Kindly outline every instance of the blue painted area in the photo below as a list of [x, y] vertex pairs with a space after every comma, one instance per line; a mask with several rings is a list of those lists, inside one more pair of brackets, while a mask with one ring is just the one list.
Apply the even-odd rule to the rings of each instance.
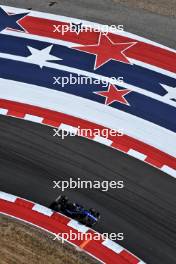
[[18, 24], [18, 20], [19, 20], [26, 16], [29, 13], [15, 14], [11, 15], [7, 14], [0, 6], [0, 31], [5, 30], [3, 29], [10, 28], [16, 30], [24, 31], [22, 27]]
[[[139, 66], [126, 64], [125, 63], [117, 62], [112, 60], [108, 62], [101, 67], [94, 71], [94, 67], [95, 55], [89, 54], [71, 49], [64, 46], [58, 45], [53, 45], [51, 52], [51, 54], [58, 57], [64, 59], [60, 61], [53, 61], [56, 63], [83, 70], [109, 77], [113, 77], [117, 78], [122, 76], [125, 82], [129, 84], [133, 85], [152, 92], [162, 96], [167, 93], [160, 83], [165, 84], [172, 87], [176, 87], [176, 79], [170, 77], [150, 70]], [[27, 46], [30, 46], [37, 49], [42, 49], [47, 47], [52, 44], [50, 43], [28, 39], [21, 38], [12, 36], [8, 36], [1, 34], [0, 37], [0, 52], [5, 53], [26, 57], [31, 54]]]
[[[97, 91], [107, 90], [102, 83], [98, 84], [78, 84], [74, 85], [72, 84], [68, 84], [63, 87], [57, 84], [53, 84], [54, 81], [53, 77], [69, 77], [70, 73], [63, 71], [58, 70], [45, 67], [41, 68], [37, 65], [20, 62], [4, 59], [0, 59], [0, 77], [3, 78], [27, 83], [41, 86], [71, 94], [85, 98], [104, 104], [105, 98], [93, 93]], [[116, 102], [112, 103], [109, 107], [113, 107], [147, 120], [161, 126], [173, 131], [176, 132], [176, 120], [174, 117], [176, 114], [176, 108], [140, 94], [135, 92], [131, 92], [125, 96], [126, 100], [129, 102], [130, 106], [124, 105], [120, 103]], [[71, 74], [75, 77], [78, 76], [75, 74]], [[124, 88], [119, 86], [122, 90]]]

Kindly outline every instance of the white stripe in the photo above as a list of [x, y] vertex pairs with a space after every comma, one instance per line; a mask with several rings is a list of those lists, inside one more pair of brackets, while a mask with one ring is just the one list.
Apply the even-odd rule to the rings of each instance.
[[78, 128], [65, 124], [62, 123], [59, 127], [59, 129], [66, 131], [72, 134], [76, 135], [78, 131]]
[[34, 211], [38, 212], [47, 216], [52, 216], [53, 215], [53, 211], [50, 209], [43, 206], [39, 204], [35, 204], [32, 209]]
[[122, 252], [124, 249], [123, 247], [118, 244], [114, 242], [109, 239], [106, 239], [106, 240], [102, 242], [102, 244], [112, 250], [116, 253], [118, 254]]
[[175, 179], [176, 177], [176, 170], [174, 170], [174, 169], [169, 167], [165, 165], [160, 169], [164, 172], [165, 172], [170, 175], [174, 177]]
[[[100, 24], [97, 23], [84, 20], [82, 20], [70, 17], [62, 16], [46, 13], [35, 11], [32, 10], [32, 11], [26, 9], [22, 9], [13, 7], [6, 6], [4, 5], [0, 5], [6, 12], [15, 13], [17, 13], [16, 14], [29, 12], [28, 16], [44, 18], [45, 19], [60, 21], [68, 23], [72, 22], [74, 23], [78, 23], [82, 22], [84, 26], [85, 25], [88, 25], [92, 27], [93, 28], [100, 28]], [[131, 33], [125, 31], [117, 30], [115, 32], [111, 30], [109, 31], [115, 34], [130, 38], [150, 44], [170, 51], [176, 53], [176, 52], [174, 49], [167, 47], [163, 45], [147, 39]]]
[[0, 108], [0, 114], [3, 115], [7, 115], [8, 111], [8, 109], [6, 109]]
[[[70, 73], [74, 73], [79, 75], [86, 76], [103, 81], [105, 81], [109, 83], [115, 84], [124, 88], [130, 89], [132, 91], [136, 92], [154, 99], [159, 101], [170, 105], [176, 107], [176, 103], [166, 97], [161, 96], [151, 92], [135, 86], [128, 84], [124, 82], [121, 85], [118, 81], [111, 78], [105, 77], [101, 75], [95, 74], [87, 71], [76, 69], [78, 68], [67, 67], [69, 66], [60, 65], [55, 63], [45, 62], [44, 66], [51, 68], [60, 70], [65, 71]], [[33, 64], [32, 62], [25, 57], [18, 56], [4, 53], [0, 53], [0, 57], [2, 58], [9, 59], [26, 63]]]
[[132, 137], [148, 144], [157, 148], [162, 151], [166, 152], [172, 156], [176, 157], [176, 133], [168, 130], [143, 119], [111, 107], [106, 107], [102, 104], [85, 99], [80, 97], [57, 91], [37, 86], [19, 82], [14, 81], [10, 81], [5, 79], [0, 78], [1, 87], [0, 88], [0, 94], [2, 99], [10, 100], [28, 104], [38, 106], [60, 112], [86, 120], [88, 120], [94, 123], [107, 127], [111, 129], [123, 129], [124, 133]]
[[135, 150], [131, 149], [127, 152], [127, 153], [132, 156], [143, 161], [147, 158], [147, 156]]
[[34, 121], [32, 122], [42, 123], [43, 119], [43, 117], [33, 116], [35, 115], [26, 114], [24, 118], [25, 120]]
[[67, 225], [70, 227], [71, 227], [75, 229], [80, 232], [85, 233], [90, 229], [86, 226], [74, 220], [70, 220]]
[[1, 199], [11, 202], [15, 202], [17, 198], [17, 196], [13, 195], [0, 191], [0, 199]]
[[112, 142], [113, 141], [106, 138], [96, 135], [93, 140], [100, 143], [107, 145], [107, 146], [111, 146]]

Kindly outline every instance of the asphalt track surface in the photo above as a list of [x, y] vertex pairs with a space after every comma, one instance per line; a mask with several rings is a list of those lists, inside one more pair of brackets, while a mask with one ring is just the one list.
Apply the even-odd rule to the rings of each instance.
[[124, 180], [125, 185], [124, 189], [105, 192], [94, 190], [70, 190], [65, 192], [70, 198], [79, 202], [89, 207], [94, 207], [99, 210], [102, 216], [101, 222], [97, 226], [97, 231], [102, 232], [124, 232], [125, 240], [121, 244], [143, 259], [146, 263], [157, 264], [174, 264], [176, 257], [176, 221], [175, 223], [176, 215], [175, 206], [176, 202], [175, 187], [175, 182], [173, 178], [133, 158], [95, 142], [77, 137], [68, 137], [63, 140], [58, 137], [53, 137], [54, 132], [51, 128], [21, 120], [0, 116], [0, 176], [1, 190], [7, 192], [29, 199], [47, 206], [60, 193], [60, 189], [53, 189], [53, 180], [63, 180], [72, 177], [75, 179], [80, 178], [86, 180]]
[[[64, 140], [53, 137], [53, 129], [21, 120], [0, 116], [0, 190], [8, 192], [29, 199], [47, 206], [59, 194], [59, 190], [53, 188], [53, 180], [62, 180], [70, 177], [83, 179], [118, 180], [125, 180], [125, 186], [123, 190], [107, 192], [79, 190], [80, 191], [71, 190], [65, 194], [89, 207], [93, 206], [100, 211], [102, 218], [97, 230], [101, 232], [124, 232], [125, 240], [121, 244], [141, 258], [148, 264], [175, 264], [176, 254], [176, 211], [175, 207], [176, 201], [176, 185], [173, 178], [133, 158], [95, 142], [76, 137], [69, 137]], [[47, 1], [22, 1], [0, 1], [3, 4], [19, 7], [31, 7], [36, 10], [82, 18], [106, 24], [124, 24], [126, 30], [159, 42], [175, 48], [176, 37], [173, 33], [175, 29], [175, 19], [149, 13], [121, 6], [109, 7], [110, 1], [77, 1], [77, 6], [74, 1], [58, 1], [57, 5], [49, 6]]]

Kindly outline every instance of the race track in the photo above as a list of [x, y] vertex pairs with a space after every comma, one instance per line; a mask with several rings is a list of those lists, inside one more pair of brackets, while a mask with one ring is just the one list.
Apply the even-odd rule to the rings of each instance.
[[53, 137], [53, 131], [51, 128], [28, 122], [5, 117], [0, 117], [0, 142], [1, 148], [0, 152], [1, 168], [0, 174], [1, 190], [7, 192], [29, 199], [47, 206], [59, 193], [60, 189], [53, 189], [53, 180], [61, 180], [72, 177], [76, 180], [79, 176], [81, 179], [124, 180], [126, 187], [122, 190], [116, 190], [107, 192], [83, 190], [76, 191], [71, 189], [66, 193], [71, 198], [81, 202], [89, 207], [94, 207], [98, 209], [102, 216], [101, 222], [97, 227], [97, 231], [104, 232], [124, 232], [125, 238], [122, 244], [124, 246], [148, 263], [155, 264], [163, 263], [168, 264], [174, 263], [176, 256], [174, 242], [176, 238], [175, 207], [176, 200], [175, 193], [175, 184], [173, 178], [137, 160], [97, 143], [84, 139], [76, 137], [67, 137], [64, 141], [57, 137]]
[[[68, 137], [63, 140], [53, 136], [52, 128], [29, 122], [8, 117], [0, 116], [0, 190], [28, 199], [46, 206], [59, 194], [59, 189], [53, 189], [53, 180], [63, 180], [70, 177], [88, 180], [124, 180], [125, 186], [124, 190], [106, 192], [83, 190], [70, 190], [65, 194], [88, 207], [94, 207], [100, 211], [102, 218], [100, 224], [96, 226], [98, 232], [124, 232], [125, 239], [121, 244], [148, 264], [175, 264], [176, 254], [176, 211], [175, 207], [176, 201], [176, 186], [174, 178], [134, 158], [95, 142], [83, 138], [73, 137]], [[174, 33], [176, 19], [130, 8], [119, 5], [109, 9], [109, 1], [96, 1], [90, 0], [88, 5], [83, 1], [77, 1], [79, 5], [75, 6], [75, 1], [58, 1], [57, 5], [49, 6], [49, 1], [17, 1], [0, 1], [4, 4], [19, 7], [32, 8], [36, 10], [81, 18], [106, 24], [124, 24], [125, 30], [148, 38], [170, 47], [175, 48], [176, 35]], [[96, 9], [98, 2], [100, 9]], [[106, 15], [108, 9], [109, 17]]]

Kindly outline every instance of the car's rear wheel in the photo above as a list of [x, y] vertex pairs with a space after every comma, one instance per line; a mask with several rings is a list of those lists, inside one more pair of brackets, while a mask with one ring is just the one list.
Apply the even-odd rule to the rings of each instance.
[[51, 209], [55, 211], [60, 211], [61, 207], [60, 209], [61, 206], [55, 201], [52, 203], [51, 204], [49, 207]]
[[61, 211], [64, 206], [65, 206], [68, 201], [68, 199], [65, 195], [62, 195], [58, 196], [54, 202], [53, 201], [49, 207], [51, 209], [57, 211]]
[[57, 197], [55, 201], [58, 203], [64, 203], [68, 202], [68, 197], [64, 195], [61, 195]]

